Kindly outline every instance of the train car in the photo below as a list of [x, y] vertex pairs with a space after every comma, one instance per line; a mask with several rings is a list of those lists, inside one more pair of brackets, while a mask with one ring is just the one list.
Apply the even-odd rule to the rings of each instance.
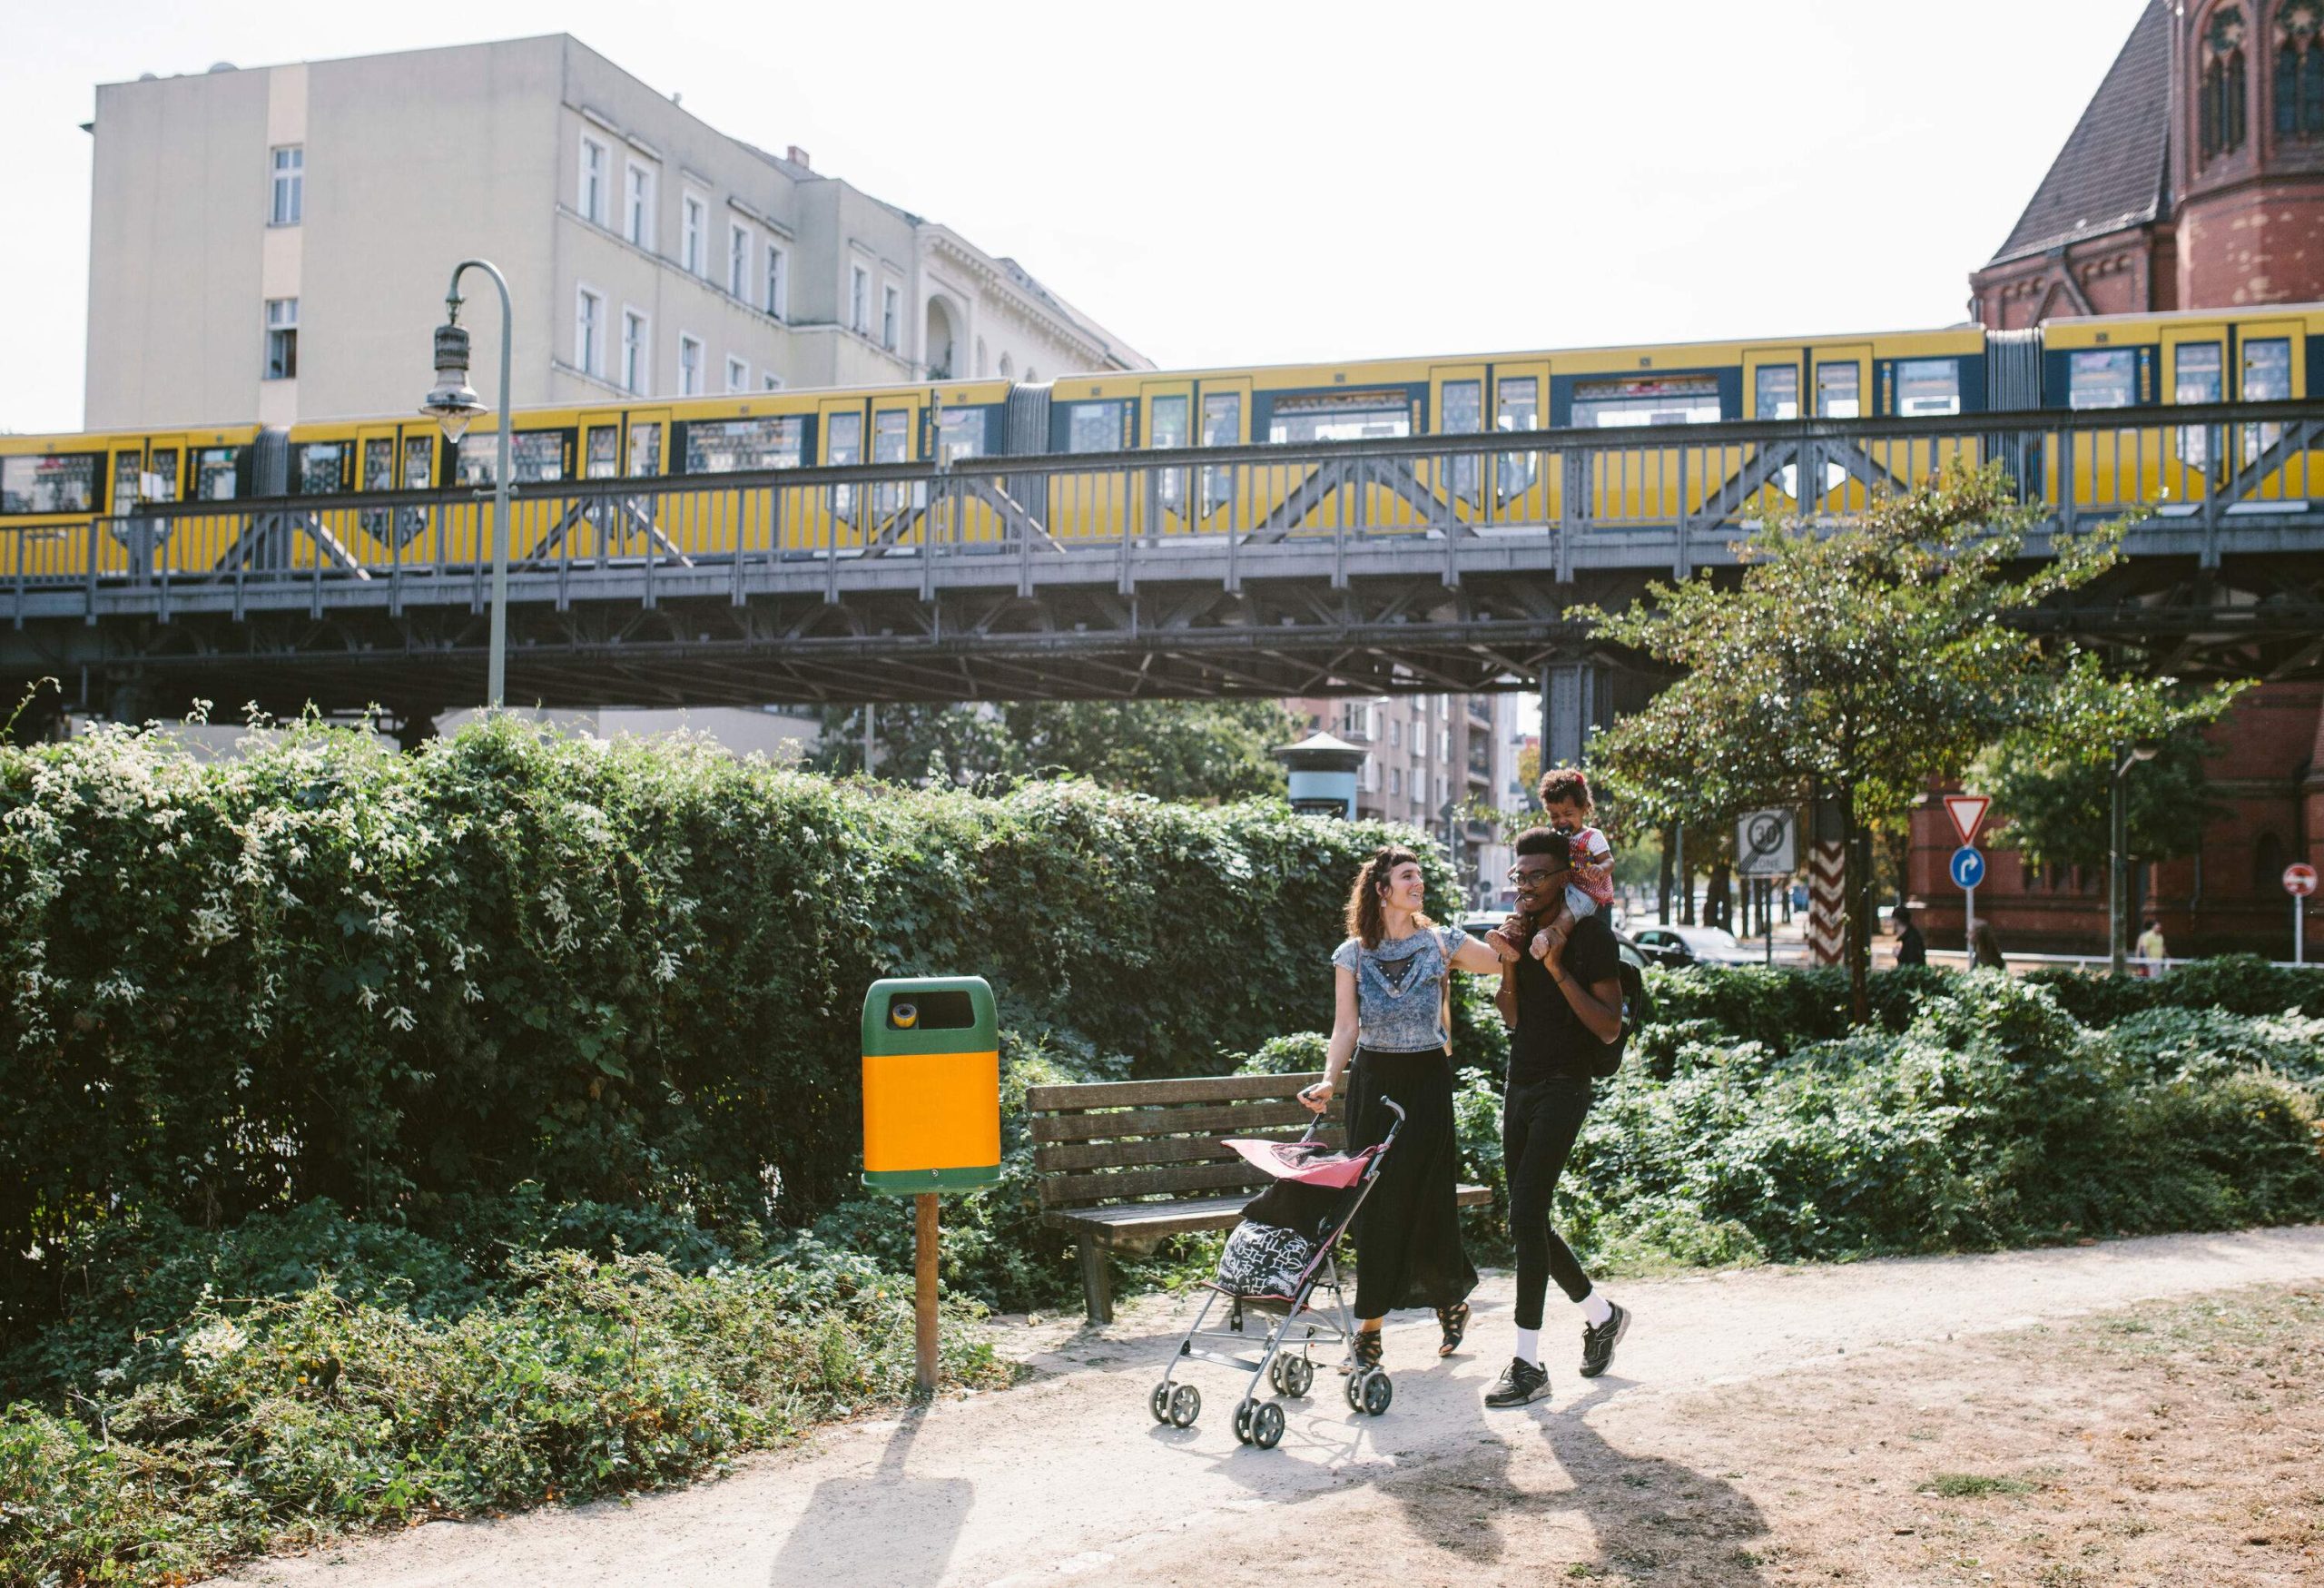
[[0, 578], [21, 582], [47, 582], [86, 577], [93, 567], [99, 576], [129, 575], [150, 552], [153, 520], [136, 512], [143, 504], [232, 500], [256, 494], [261, 433], [255, 425], [215, 429], [181, 429], [160, 433], [0, 436]]

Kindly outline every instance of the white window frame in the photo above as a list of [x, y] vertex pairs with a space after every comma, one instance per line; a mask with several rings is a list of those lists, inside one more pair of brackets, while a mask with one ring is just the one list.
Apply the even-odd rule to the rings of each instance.
[[678, 396], [701, 396], [702, 367], [705, 348], [702, 339], [682, 330], [678, 340]]
[[730, 222], [728, 258], [728, 289], [731, 296], [745, 303], [749, 301], [750, 264], [754, 252], [753, 230], [742, 222]]
[[706, 244], [708, 205], [706, 196], [693, 189], [682, 189], [681, 269], [701, 279], [708, 279]]
[[750, 367], [746, 360], [730, 354], [725, 360], [726, 388], [727, 394], [744, 394], [750, 391]]
[[586, 221], [602, 227], [606, 220], [607, 181], [611, 166], [610, 149], [602, 140], [583, 133], [579, 139], [576, 202], [579, 212]]
[[901, 325], [900, 286], [883, 281], [881, 287], [880, 343], [886, 351], [894, 352], [899, 350]]
[[655, 200], [656, 171], [651, 163], [632, 157], [625, 163], [622, 234], [634, 245], [652, 252], [655, 246]]
[[288, 227], [303, 224], [303, 143], [272, 146], [270, 151], [270, 225]]
[[786, 249], [771, 240], [767, 244], [764, 281], [765, 294], [764, 310], [770, 316], [779, 321], [787, 321], [789, 272]]
[[[298, 372], [299, 299], [294, 296], [263, 301], [262, 316], [263, 333], [261, 368], [261, 380], [296, 380]], [[274, 344], [277, 335], [288, 335], [288, 370], [279, 375], [267, 373], [275, 365]], [[278, 308], [284, 311], [278, 317]]]
[[651, 319], [645, 311], [625, 303], [622, 314], [621, 363], [617, 383], [626, 391], [638, 396], [647, 395], [651, 383]]
[[606, 294], [584, 283], [576, 285], [574, 353], [575, 367], [588, 375], [602, 379], [604, 372]]
[[870, 293], [871, 278], [869, 270], [862, 264], [851, 265], [849, 329], [856, 334], [869, 336]]

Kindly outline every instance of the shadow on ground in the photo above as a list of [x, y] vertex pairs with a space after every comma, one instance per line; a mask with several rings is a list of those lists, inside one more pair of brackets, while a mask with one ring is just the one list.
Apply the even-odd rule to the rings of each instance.
[[818, 1484], [802, 1516], [787, 1536], [770, 1573], [770, 1588], [835, 1588], [846, 1584], [875, 1583], [895, 1588], [931, 1588], [942, 1579], [974, 1503], [975, 1484], [966, 1478], [918, 1478], [908, 1472], [911, 1447], [928, 1412], [925, 1405], [908, 1408], [891, 1435], [872, 1475], [827, 1479]]

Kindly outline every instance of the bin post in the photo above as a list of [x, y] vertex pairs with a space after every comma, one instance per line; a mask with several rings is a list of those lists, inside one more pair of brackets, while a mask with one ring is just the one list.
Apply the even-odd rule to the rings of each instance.
[[932, 1192], [915, 1196], [915, 1309], [916, 1393], [924, 1397], [933, 1395], [938, 1380], [938, 1278], [939, 1197]]

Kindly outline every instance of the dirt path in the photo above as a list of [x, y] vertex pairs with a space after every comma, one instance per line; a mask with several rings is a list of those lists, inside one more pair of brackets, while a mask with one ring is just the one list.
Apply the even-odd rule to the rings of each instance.
[[[1997, 1255], [1734, 1273], [1609, 1287], [1639, 1318], [1614, 1375], [1589, 1385], [1572, 1373], [1571, 1319], [1551, 1316], [1553, 1403], [1489, 1414], [1479, 1400], [1507, 1350], [1509, 1279], [1491, 1277], [1480, 1294], [1470, 1355], [1440, 1364], [1425, 1315], [1392, 1319], [1386, 1351], [1397, 1394], [1385, 1417], [1350, 1415], [1327, 1369], [1273, 1453], [1238, 1446], [1227, 1424], [1233, 1395], [1223, 1371], [1194, 1369], [1206, 1405], [1195, 1429], [1157, 1426], [1143, 1402], [1172, 1339], [1177, 1303], [1150, 1300], [1106, 1330], [1051, 1331], [1020, 1388], [940, 1403], [923, 1415], [848, 1426], [692, 1490], [480, 1524], [445, 1524], [248, 1568], [230, 1583], [348, 1588], [481, 1583], [1017, 1588], [1074, 1583], [1536, 1583], [1549, 1576], [1738, 1585], [1793, 1580], [1811, 1561], [1820, 1581], [2069, 1583], [2175, 1579], [2129, 1572], [2140, 1534], [2093, 1536], [2051, 1562], [2051, 1523], [1991, 1535], [2045, 1564], [2039, 1578], [1981, 1565], [1998, 1506], [2040, 1507], [2044, 1479], [1977, 1473], [2064, 1470], [2082, 1449], [2150, 1462], [2156, 1389], [2201, 1356], [2114, 1358], [2110, 1325], [2071, 1322], [2146, 1300], [2185, 1303], [2246, 1287], [2262, 1300], [2324, 1284], [2324, 1226]], [[2261, 1366], [2243, 1386], [2269, 1406], [2167, 1458], [2177, 1475], [2207, 1453], [2244, 1476], [2276, 1446], [2295, 1447], [2311, 1478], [2324, 1464], [2293, 1370]], [[2304, 1500], [2319, 1521], [2219, 1522], [2223, 1556], [2192, 1582], [2274, 1583], [2323, 1569], [2324, 1492]], [[1963, 1495], [1918, 1494], [1931, 1475], [1962, 1475]], [[2123, 1419], [2131, 1435], [2102, 1445], [2094, 1431]]]

